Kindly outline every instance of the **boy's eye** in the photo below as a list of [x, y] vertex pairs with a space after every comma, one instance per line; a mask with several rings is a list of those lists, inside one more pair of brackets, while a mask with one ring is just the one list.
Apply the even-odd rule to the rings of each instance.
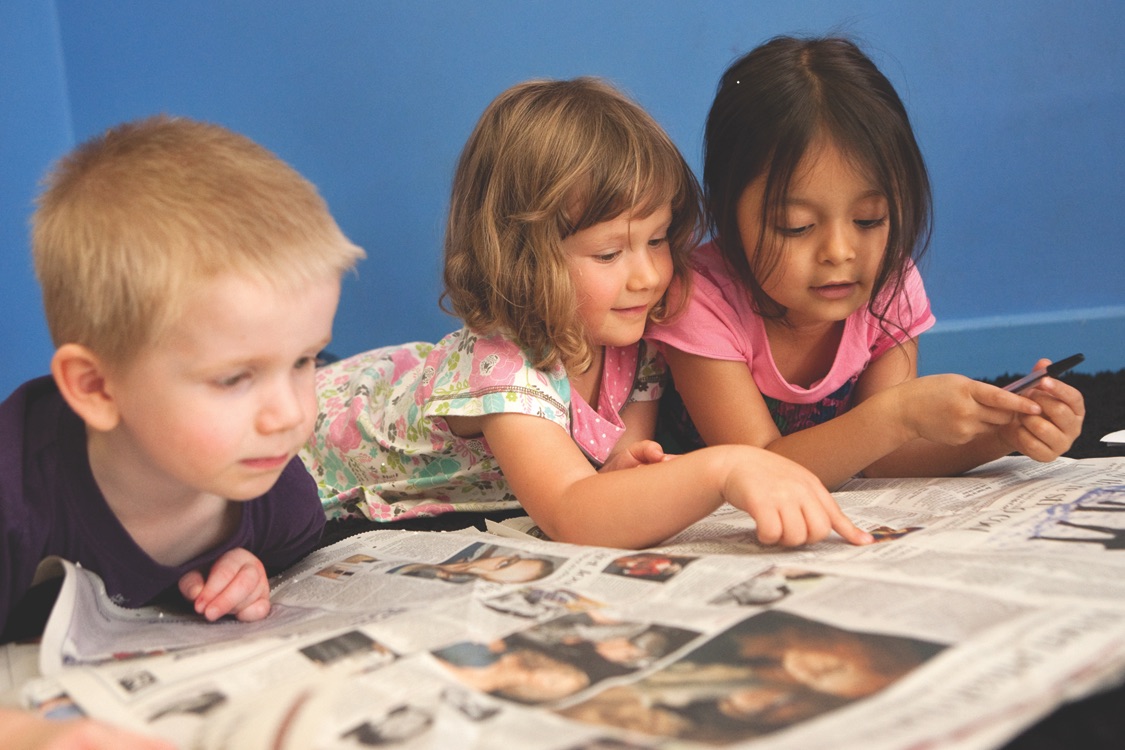
[[218, 378], [214, 382], [218, 387], [226, 389], [233, 388], [249, 379], [250, 376], [248, 372], [242, 372]]

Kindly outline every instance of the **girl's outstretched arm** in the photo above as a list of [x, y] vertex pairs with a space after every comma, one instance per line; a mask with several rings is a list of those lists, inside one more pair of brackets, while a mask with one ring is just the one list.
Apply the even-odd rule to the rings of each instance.
[[657, 544], [705, 517], [725, 501], [749, 513], [756, 520], [761, 543], [794, 546], [821, 541], [833, 530], [855, 545], [871, 542], [871, 536], [853, 526], [821, 483], [810, 472], [782, 457], [747, 446], [719, 446], [676, 457], [672, 460], [618, 471], [596, 472], [564, 429], [546, 420], [529, 415], [497, 414], [480, 418], [480, 426], [512, 489], [532, 518], [550, 537], [558, 541], [625, 548], [638, 548]]

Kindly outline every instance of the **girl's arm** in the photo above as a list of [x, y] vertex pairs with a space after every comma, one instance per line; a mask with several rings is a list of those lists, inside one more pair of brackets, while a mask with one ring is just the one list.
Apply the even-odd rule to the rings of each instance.
[[[1051, 461], [1069, 449], [1080, 432], [1085, 410], [1083, 396], [1076, 389], [1055, 379], [1046, 379], [1025, 395], [1038, 406], [1038, 411], [1024, 409], [1012, 414], [997, 427], [971, 437], [952, 434], [945, 444], [923, 439], [911, 440], [864, 470], [868, 476], [946, 476], [958, 474], [1015, 451], [1039, 461]], [[996, 395], [991, 391], [982, 391], [980, 386], [993, 387], [953, 375], [916, 378], [917, 342], [912, 339], [901, 347], [890, 350], [870, 366], [858, 384], [857, 399], [863, 401], [901, 383], [896, 394], [919, 404], [944, 403], [939, 388], [967, 389], [978, 398]], [[953, 414], [934, 413], [934, 420], [956, 423], [962, 415], [956, 412], [959, 402], [953, 402]], [[1035, 368], [1050, 364], [1042, 359]]]
[[708, 445], [741, 444], [757, 446], [785, 456], [806, 467], [828, 487], [835, 487], [902, 445], [910, 438], [904, 431], [892, 429], [891, 420], [877, 408], [855, 408], [822, 424], [782, 437], [745, 362], [709, 359], [666, 347], [665, 355], [673, 374], [677, 389], [703, 441]]
[[726, 501], [752, 515], [761, 543], [794, 546], [823, 540], [833, 529], [853, 544], [871, 542], [870, 535], [857, 529], [845, 516], [820, 482], [810, 472], [779, 456], [746, 446], [717, 446], [677, 457], [673, 460], [618, 471], [596, 472], [564, 429], [539, 417], [509, 413], [479, 417], [481, 429], [516, 497], [543, 531], [557, 541], [625, 548], [652, 546], [678, 533]]
[[[912, 339], [890, 349], [869, 365], [857, 382], [855, 398], [858, 407], [878, 413], [894, 406], [895, 397], [917, 400], [917, 410], [932, 408], [936, 410], [931, 416], [954, 425], [964, 419], [970, 426], [960, 433], [954, 431], [944, 438], [953, 444], [936, 443], [907, 432], [905, 440], [861, 469], [868, 476], [946, 476], [955, 475], [1011, 452], [1001, 438], [998, 429], [988, 429], [987, 424], [1003, 425], [1011, 421], [1014, 415], [1006, 411], [984, 415], [990, 421], [974, 424], [976, 417], [970, 414], [960, 415], [955, 410], [959, 401], [971, 409], [978, 403], [973, 394], [983, 385], [959, 376], [943, 376], [920, 380], [917, 376], [917, 339]], [[966, 389], [964, 397], [951, 404], [954, 410], [944, 415], [939, 404], [925, 407], [927, 391], [937, 388]], [[977, 428], [986, 430], [976, 434]]]
[[825, 423], [781, 437], [745, 363], [712, 360], [667, 348], [665, 352], [681, 397], [704, 441], [711, 445], [732, 441], [759, 446], [788, 457], [807, 467], [831, 488], [862, 471], [875, 475], [900, 476], [941, 476], [956, 474], [1014, 450], [1029, 450], [1032, 457], [1048, 461], [1046, 444], [1057, 448], [1074, 428], [1063, 412], [1071, 413], [1073, 398], [1044, 406], [1044, 397], [1026, 398], [956, 374], [916, 378], [917, 342], [912, 340], [890, 350], [869, 366], [857, 383], [855, 407]]

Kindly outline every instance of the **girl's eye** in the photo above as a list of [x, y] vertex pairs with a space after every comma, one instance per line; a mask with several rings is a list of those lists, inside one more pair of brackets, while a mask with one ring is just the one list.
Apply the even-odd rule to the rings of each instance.
[[806, 234], [811, 230], [813, 226], [811, 223], [807, 225], [792, 227], [779, 227], [778, 230], [783, 235], [791, 237], [797, 237]]
[[602, 263], [608, 263], [613, 261], [619, 257], [622, 251], [612, 251], [609, 252], [598, 254], [594, 256], [595, 260]]
[[855, 224], [862, 229], [875, 229], [884, 225], [888, 218], [885, 215], [876, 219], [860, 220], [856, 220]]
[[649, 246], [655, 248], [660, 247], [667, 244], [668, 240], [666, 236], [663, 237], [651, 239], [648, 243]]

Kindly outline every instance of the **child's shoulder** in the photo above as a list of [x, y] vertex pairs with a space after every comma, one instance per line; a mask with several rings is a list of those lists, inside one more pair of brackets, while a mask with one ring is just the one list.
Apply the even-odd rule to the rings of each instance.
[[691, 255], [691, 266], [693, 273], [693, 293], [725, 300], [729, 303], [736, 305], [747, 297], [745, 289], [738, 279], [736, 271], [732, 268], [718, 245], [713, 241], [700, 246]]
[[51, 376], [43, 376], [26, 382], [13, 391], [0, 405], [0, 469], [6, 473], [19, 461], [28, 449], [29, 442], [33, 444], [51, 436], [56, 430], [60, 412], [69, 411]]
[[560, 365], [544, 369], [536, 368], [530, 354], [512, 337], [504, 332], [477, 333], [465, 327], [445, 338], [438, 346], [451, 354], [445, 357], [447, 371], [456, 371], [472, 391], [492, 386], [537, 384], [555, 390], [560, 382], [566, 382], [566, 370]]

